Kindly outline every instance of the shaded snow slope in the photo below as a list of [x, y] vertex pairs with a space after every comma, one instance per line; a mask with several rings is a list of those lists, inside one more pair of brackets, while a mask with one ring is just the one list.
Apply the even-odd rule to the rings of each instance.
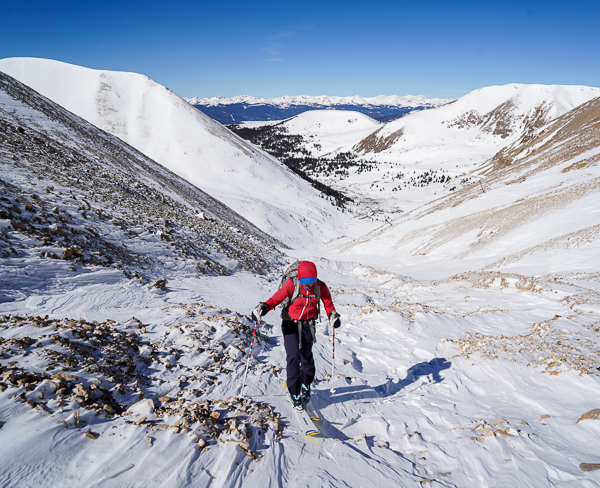
[[600, 98], [596, 98], [569, 112], [543, 128], [533, 131], [522, 141], [502, 151], [478, 171], [483, 175], [474, 179], [470, 186], [420, 207], [415, 210], [346, 246], [344, 251], [379, 254], [387, 260], [392, 253], [397, 259], [396, 264], [431, 273], [441, 262], [450, 263], [448, 269], [456, 270], [482, 266], [531, 274], [551, 272], [591, 272], [600, 257], [598, 206], [600, 199]]
[[327, 222], [341, 224], [341, 217], [332, 206], [321, 198], [319, 193], [273, 158], [249, 144], [197, 110], [166, 88], [139, 74], [94, 70], [50, 60], [29, 58], [9, 58], [0, 60], [0, 69], [100, 128], [116, 136], [224, 203], [266, 232], [291, 245], [302, 245], [322, 237], [331, 226], [322, 226]]

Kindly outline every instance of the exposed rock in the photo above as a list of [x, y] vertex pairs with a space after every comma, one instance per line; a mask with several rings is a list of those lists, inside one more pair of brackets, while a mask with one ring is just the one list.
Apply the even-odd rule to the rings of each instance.
[[581, 415], [577, 422], [578, 423], [583, 420], [589, 419], [592, 420], [596, 420], [600, 419], [600, 409], [593, 409], [588, 412]]
[[599, 470], [600, 468], [600, 464], [590, 463], [581, 463], [579, 466], [581, 470], [586, 472]]
[[159, 279], [152, 283], [152, 285], [153, 287], [158, 288], [162, 291], [165, 291], [166, 286], [168, 283], [169, 282], [165, 279]]
[[92, 432], [90, 431], [85, 433], [85, 436], [89, 439], [95, 440], [98, 439], [99, 435], [98, 433]]

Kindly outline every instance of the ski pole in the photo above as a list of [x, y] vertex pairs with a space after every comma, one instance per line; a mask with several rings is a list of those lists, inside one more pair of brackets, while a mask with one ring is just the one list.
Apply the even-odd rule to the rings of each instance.
[[333, 328], [332, 352], [332, 367], [331, 386], [331, 390], [330, 390], [332, 394], [335, 393], [334, 385], [335, 365], [335, 328]]
[[255, 323], [252, 338], [249, 352], [246, 364], [242, 387], [241, 389], [240, 396], [243, 396], [246, 380], [248, 369], [250, 359], [252, 355], [253, 346], [257, 327], [258, 325], [258, 320], [254, 320]]

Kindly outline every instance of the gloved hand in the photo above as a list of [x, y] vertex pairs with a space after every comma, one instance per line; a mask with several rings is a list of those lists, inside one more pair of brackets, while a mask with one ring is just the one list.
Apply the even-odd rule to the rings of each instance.
[[261, 320], [262, 316], [266, 315], [268, 313], [269, 309], [266, 303], [262, 302], [260, 302], [251, 313], [252, 320], [258, 322]]
[[341, 324], [340, 317], [340, 316], [336, 311], [332, 311], [329, 315], [329, 319], [330, 325], [334, 328], [339, 328]]

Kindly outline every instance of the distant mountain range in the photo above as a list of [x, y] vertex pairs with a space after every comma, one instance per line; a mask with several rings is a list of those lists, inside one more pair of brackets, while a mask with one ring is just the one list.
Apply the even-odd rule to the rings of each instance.
[[357, 96], [350, 97], [328, 96], [287, 96], [271, 99], [257, 98], [245, 95], [240, 95], [232, 98], [220, 97], [185, 99], [192, 105], [207, 115], [223, 124], [231, 124], [252, 121], [284, 120], [311, 110], [347, 110], [359, 112], [381, 121], [390, 121], [414, 111], [432, 108], [449, 103], [453, 99], [428, 99], [421, 95], [417, 96], [380, 96], [368, 98]]

